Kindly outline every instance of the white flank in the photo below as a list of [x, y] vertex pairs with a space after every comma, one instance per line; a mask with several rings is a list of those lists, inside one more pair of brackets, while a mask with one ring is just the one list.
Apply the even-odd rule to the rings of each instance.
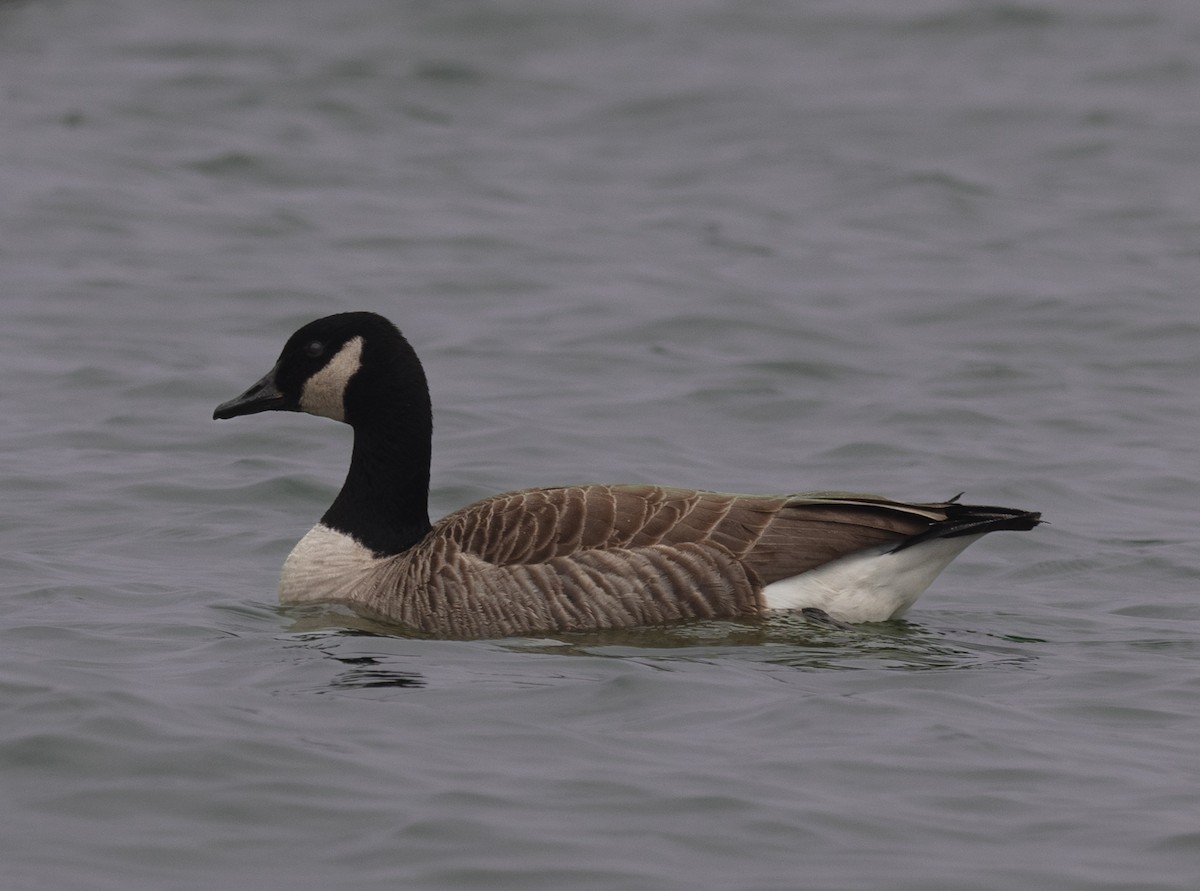
[[300, 408], [307, 413], [340, 421], [345, 421], [344, 393], [348, 382], [360, 368], [363, 340], [362, 336], [356, 336], [345, 343], [335, 356], [321, 369], [304, 383], [299, 402]]
[[297, 543], [284, 563], [281, 575], [279, 593], [281, 603], [297, 603], [323, 601], [349, 602], [364, 599], [370, 588], [369, 581], [373, 571], [381, 561], [367, 548], [351, 537], [318, 523]]
[[937, 576], [954, 558], [982, 535], [932, 539], [895, 552], [883, 547], [867, 549], [830, 562], [805, 573], [775, 582], [765, 587], [763, 593], [767, 608], [773, 610], [795, 610], [812, 607], [823, 610], [834, 619], [850, 623], [883, 621], [898, 617], [911, 607]]

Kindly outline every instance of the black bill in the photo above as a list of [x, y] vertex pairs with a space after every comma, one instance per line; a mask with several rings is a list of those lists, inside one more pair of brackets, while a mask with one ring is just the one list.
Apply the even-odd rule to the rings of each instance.
[[280, 392], [276, 384], [276, 374], [277, 368], [273, 368], [270, 372], [240, 395], [217, 406], [213, 413], [213, 419], [226, 419], [273, 410], [281, 410], [286, 408], [284, 395]]

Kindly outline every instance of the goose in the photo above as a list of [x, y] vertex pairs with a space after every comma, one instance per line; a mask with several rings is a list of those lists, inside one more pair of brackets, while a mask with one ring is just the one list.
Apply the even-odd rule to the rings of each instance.
[[374, 312], [346, 312], [309, 322], [289, 337], [274, 367], [248, 390], [214, 409], [214, 420], [271, 411], [300, 411], [349, 424], [353, 430], [352, 456], [344, 485], [320, 521], [297, 543], [283, 565], [278, 593], [283, 604], [336, 603], [425, 635], [450, 638], [491, 638], [660, 625], [690, 620], [757, 617], [785, 609], [840, 623], [881, 622], [901, 616], [955, 556], [988, 531], [1033, 529], [1041, 520], [1038, 512], [947, 502], [907, 503], [871, 495], [828, 492], [784, 495], [748, 495], [640, 484], [593, 484], [524, 489], [483, 499], [431, 523], [428, 510], [432, 417], [427, 378], [415, 351], [394, 324]]

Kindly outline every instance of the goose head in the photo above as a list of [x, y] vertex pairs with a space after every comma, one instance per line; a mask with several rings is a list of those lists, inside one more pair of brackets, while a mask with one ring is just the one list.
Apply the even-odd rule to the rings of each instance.
[[398, 411], [429, 414], [428, 389], [423, 370], [413, 350], [395, 326], [383, 317], [371, 312], [350, 312], [327, 316], [304, 325], [289, 338], [272, 370], [238, 396], [219, 405], [213, 412], [214, 419], [225, 419], [275, 410], [303, 412], [347, 423], [354, 427], [369, 426]]

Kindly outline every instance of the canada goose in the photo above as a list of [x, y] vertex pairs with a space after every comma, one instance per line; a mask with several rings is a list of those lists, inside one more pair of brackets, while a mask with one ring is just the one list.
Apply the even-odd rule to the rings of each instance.
[[775, 610], [815, 609], [844, 622], [882, 621], [902, 615], [954, 556], [987, 531], [1031, 529], [1041, 521], [1037, 512], [947, 502], [911, 504], [860, 494], [739, 495], [646, 485], [585, 485], [522, 490], [486, 498], [431, 524], [428, 514], [432, 418], [426, 376], [413, 348], [390, 321], [372, 312], [350, 312], [315, 320], [291, 335], [273, 369], [244, 393], [214, 409], [215, 420], [273, 410], [302, 411], [348, 423], [355, 435], [346, 483], [320, 522], [297, 543], [283, 565], [279, 596], [284, 603], [341, 602], [430, 635], [473, 638], [639, 626], [696, 618], [751, 617]]

